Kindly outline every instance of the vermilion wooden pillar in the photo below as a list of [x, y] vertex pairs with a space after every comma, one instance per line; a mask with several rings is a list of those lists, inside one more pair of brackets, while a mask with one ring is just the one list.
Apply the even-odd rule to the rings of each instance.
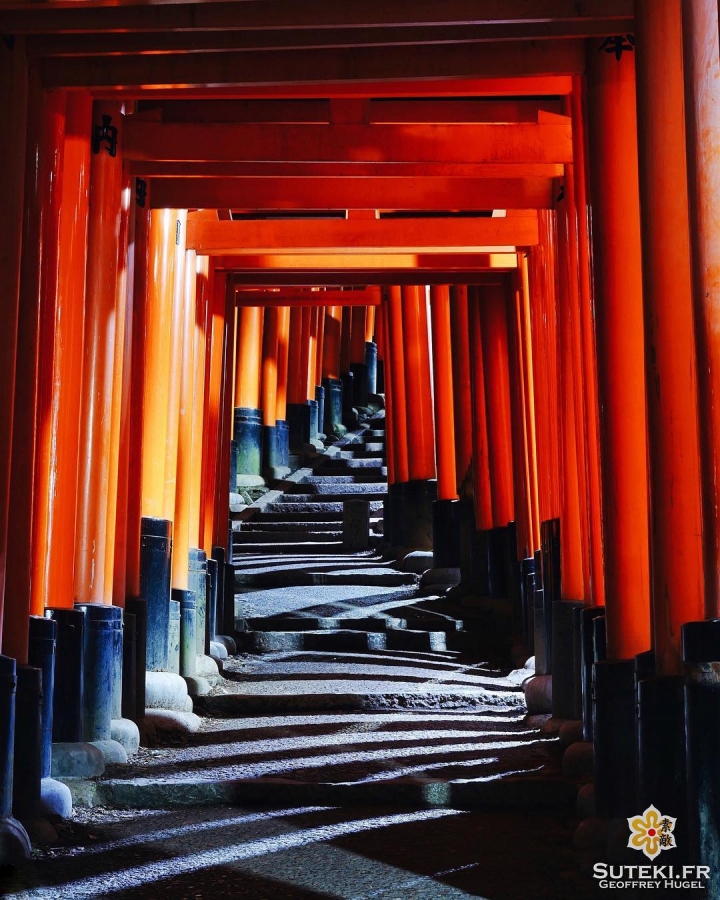
[[315, 400], [316, 372], [319, 332], [319, 317], [322, 310], [319, 306], [310, 309], [309, 322], [308, 347], [308, 366], [307, 389], [307, 400]]
[[[647, 443], [646, 438], [643, 302], [638, 175], [634, 52], [623, 53], [620, 58], [597, 50], [597, 42], [588, 42], [588, 131], [595, 286], [595, 318], [597, 338], [599, 401], [600, 406], [603, 490], [603, 540], [604, 546], [607, 652], [610, 659], [630, 658], [651, 647], [650, 618]], [[619, 119], [626, 124], [621, 130], [614, 126]]]
[[277, 418], [278, 362], [278, 348], [280, 307], [269, 307], [264, 310], [262, 358], [261, 405], [263, 412], [263, 421], [266, 426], [275, 426]]
[[310, 307], [302, 307], [301, 314], [300, 349], [299, 374], [300, 383], [299, 388], [300, 403], [304, 403], [309, 397], [310, 359], [315, 355], [311, 353], [312, 333], [312, 319], [313, 309]]
[[583, 399], [582, 389], [576, 385], [576, 348], [578, 341], [574, 325], [577, 319], [574, 313], [575, 306], [571, 301], [571, 292], [577, 285], [577, 274], [570, 257], [568, 234], [569, 220], [566, 207], [557, 210], [558, 240], [558, 376], [559, 384], [558, 407], [559, 441], [559, 483], [561, 566], [561, 596], [565, 599], [590, 598], [590, 556], [588, 546], [588, 521], [586, 508], [581, 508], [581, 498], [585, 496], [585, 476], [582, 433], [582, 424], [578, 427], [577, 422]]
[[351, 356], [352, 328], [352, 308], [348, 306], [344, 306], [341, 310], [341, 323], [340, 368], [342, 374], [346, 373], [350, 370]]
[[385, 385], [385, 403], [386, 419], [385, 423], [386, 457], [388, 483], [393, 484], [397, 482], [395, 463], [395, 444], [393, 437], [395, 427], [392, 384], [392, 365], [390, 357], [388, 338], [388, 299], [386, 291], [383, 295], [382, 305], [377, 310], [378, 357], [383, 360]]
[[3, 212], [4, 232], [0, 247], [0, 271], [6, 299], [0, 305], [0, 383], [5, 387], [0, 393], [0, 645], [5, 653], [3, 617], [7, 560], [7, 545], [15, 378], [19, 301], [20, 266], [25, 179], [25, 166], [27, 123], [28, 71], [23, 37], [16, 37], [11, 48], [4, 42], [0, 42], [0, 114], [5, 125], [3, 137], [0, 141], [0, 193], [3, 198]]
[[533, 365], [536, 433], [538, 460], [538, 478], [539, 514], [542, 522], [560, 516], [559, 487], [558, 393], [556, 319], [557, 289], [556, 236], [555, 213], [549, 210], [539, 210], [538, 216], [540, 242], [529, 250], [529, 281], [531, 294], [530, 311], [530, 323], [533, 348]]
[[700, 459], [686, 164], [681, 5], [680, 0], [640, 0], [636, 3], [638, 140], [640, 167], [641, 227], [647, 352], [647, 397], [652, 520], [650, 535], [653, 632], [658, 674], [681, 674], [680, 624], [702, 618], [705, 613], [703, 572]]
[[349, 359], [350, 364], [364, 364], [365, 358], [365, 349], [367, 318], [367, 307], [356, 306], [351, 308], [351, 325]]
[[[143, 481], [142, 472], [145, 388], [146, 335], [145, 328], [147, 311], [150, 220], [150, 210], [141, 206], [136, 202], [134, 206], [135, 221], [133, 263], [133, 296], [132, 319], [126, 326], [132, 328], [132, 354], [130, 396], [128, 427], [127, 523], [125, 588], [127, 596], [137, 598], [140, 594], [140, 565], [141, 525], [143, 498]], [[118, 561], [116, 552], [116, 566]]]
[[201, 511], [202, 547], [210, 557], [212, 551], [215, 520], [216, 485], [218, 475], [218, 456], [219, 434], [222, 427], [220, 418], [221, 412], [221, 393], [223, 385], [226, 290], [225, 277], [221, 272], [212, 269], [209, 290], [209, 309], [206, 336], [205, 415], [204, 431], [202, 496]]
[[111, 116], [110, 128], [118, 128], [119, 148], [113, 157], [103, 142], [91, 159], [83, 377], [75, 568], [75, 597], [78, 602], [111, 602], [111, 596], [106, 591], [106, 555], [115, 551], [107, 542], [108, 492], [111, 457], [111, 430], [117, 302], [118, 251], [120, 234], [122, 182], [122, 120], [119, 103], [96, 102], [93, 111], [93, 126], [100, 126], [104, 116]]
[[365, 342], [373, 342], [376, 338], [376, 307], [372, 306], [366, 307], [365, 328]]
[[452, 500], [457, 499], [454, 408], [451, 338], [450, 303], [449, 286], [444, 285], [431, 287], [431, 310], [433, 353], [435, 428], [438, 489], [438, 500]]
[[179, 209], [175, 211], [173, 256], [172, 302], [169, 357], [169, 385], [166, 414], [167, 422], [165, 453], [165, 468], [163, 500], [163, 517], [174, 522], [175, 514], [176, 484], [178, 444], [179, 403], [182, 377], [181, 373], [182, 367], [183, 300], [185, 285], [185, 277], [184, 273], [187, 217], [187, 210]]
[[303, 323], [303, 311], [301, 307], [291, 307], [290, 313], [288, 345], [289, 347], [287, 385], [287, 402], [293, 404], [299, 404], [305, 402], [305, 383], [302, 377], [302, 345]]
[[507, 286], [507, 324], [509, 359], [509, 375], [513, 444], [513, 464], [518, 558], [527, 558], [533, 551], [530, 502], [528, 486], [527, 455], [526, 448], [527, 442], [523, 377], [521, 367], [518, 322], [519, 297], [522, 284], [517, 270], [510, 275]]
[[[125, 574], [124, 565], [118, 574], [119, 578], [116, 595], [114, 572], [115, 566], [117, 525], [119, 525], [123, 543], [125, 539], [125, 507], [123, 502], [118, 506], [119, 463], [120, 459], [120, 438], [126, 394], [126, 371], [131, 361], [125, 355], [131, 348], [126, 341], [128, 297], [128, 247], [130, 208], [130, 179], [124, 174], [120, 214], [119, 240], [117, 250], [116, 315], [112, 393], [112, 412], [110, 424], [110, 445], [106, 537], [108, 548], [105, 560], [105, 592], [117, 605], [124, 606], [125, 599], [124, 580]], [[118, 508], [122, 521], [118, 522]]]
[[340, 375], [340, 362], [342, 315], [342, 307], [332, 306], [325, 309], [325, 319], [323, 353], [322, 372], [323, 378], [338, 379]]
[[[40, 356], [47, 356], [51, 366], [53, 345], [52, 314], [57, 286], [57, 249], [65, 120], [65, 94], [45, 94], [33, 83], [30, 93], [30, 117], [21, 262], [20, 300], [9, 497], [11, 522], [7, 542], [7, 560], [4, 653], [27, 663], [29, 614], [34, 611], [42, 612], [43, 595], [31, 595], [33, 560], [33, 515], [35, 504], [46, 529], [49, 497], [34, 496], [35, 467], [38, 437], [47, 435], [49, 420], [47, 367], [40, 364]], [[43, 458], [37, 462], [43, 467], [49, 465], [47, 440], [43, 445]], [[45, 377], [39, 385], [38, 375], [44, 368]]]
[[482, 359], [484, 375], [490, 480], [492, 487], [492, 517], [494, 527], [503, 527], [515, 519], [509, 368], [506, 298], [504, 286], [491, 286], [482, 290], [479, 306], [482, 346]]
[[191, 548], [204, 549], [200, 510], [203, 493], [202, 476], [205, 408], [206, 335], [209, 319], [209, 261], [207, 256], [198, 256], [196, 260], [195, 273], [195, 317], [193, 331], [193, 384], [192, 417], [191, 462], [192, 479], [190, 494], [189, 525], [189, 536]]
[[182, 324], [180, 340], [182, 353], [180, 370], [176, 484], [176, 493], [173, 528], [172, 587], [187, 590], [189, 578], [189, 549], [193, 545], [191, 537], [191, 499], [193, 487], [193, 462], [192, 458], [193, 424], [193, 408], [195, 373], [194, 366], [197, 274], [197, 263], [195, 251], [187, 249], [183, 266], [184, 282], [181, 300]]
[[145, 314], [145, 375], [143, 385], [142, 486], [142, 516], [164, 517], [164, 490], [170, 385], [170, 338], [172, 323], [172, 313], [176, 216], [173, 209], [151, 211], [149, 239], [147, 291]]
[[234, 387], [233, 382], [233, 344], [236, 308], [234, 298], [234, 292], [228, 284], [227, 276], [223, 274], [219, 279], [224, 290], [225, 309], [222, 353], [223, 357], [222, 379], [220, 389], [220, 421], [215, 490], [214, 544], [228, 550], [229, 496], [230, 443], [232, 431], [231, 416], [233, 408]]
[[387, 356], [390, 367], [389, 391], [392, 396], [391, 402], [393, 422], [391, 433], [388, 437], [393, 441], [395, 483], [407, 482], [409, 478], [408, 456], [407, 407], [405, 376], [404, 343], [402, 312], [402, 291], [400, 287], [392, 286], [389, 291], [387, 305], [388, 309], [387, 320], [388, 351]]
[[516, 300], [517, 304], [518, 337], [520, 348], [520, 366], [523, 378], [523, 392], [525, 400], [526, 463], [530, 516], [534, 550], [540, 547], [540, 513], [538, 477], [537, 441], [535, 412], [536, 408], [534, 374], [534, 348], [532, 342], [530, 303], [530, 287], [527, 255], [523, 254], [519, 257], [520, 279]]
[[718, 49], [718, 4], [713, 0], [695, 0], [683, 5], [684, 60], [685, 76], [687, 152], [693, 273], [693, 286], [698, 363], [699, 417], [701, 442], [705, 592], [705, 615], [716, 618], [720, 613], [720, 490], [717, 477], [720, 461], [720, 315], [718, 308], [720, 293], [720, 222], [718, 218], [718, 198], [720, 190], [720, 166], [716, 151], [720, 143], [720, 108], [717, 101], [720, 88], [720, 65]]
[[456, 483], [459, 496], [468, 500], [472, 493], [472, 477], [471, 473], [472, 451], [472, 401], [468, 304], [468, 289], [465, 285], [450, 287], [451, 343], [452, 351], [456, 467]]
[[600, 432], [597, 375], [597, 357], [595, 344], [593, 287], [591, 281], [590, 237], [588, 229], [589, 212], [587, 191], [586, 130], [587, 113], [584, 95], [584, 78], [574, 75], [572, 95], [573, 165], [568, 180], [572, 182], [569, 200], [576, 217], [579, 278], [580, 323], [581, 333], [583, 385], [586, 401], [585, 455], [587, 466], [587, 502], [589, 514], [589, 530], [591, 561], [591, 599], [594, 605], [604, 605], [604, 578], [602, 512], [602, 490], [600, 456]]
[[431, 381], [429, 357], [429, 342], [427, 308], [424, 287], [408, 286], [402, 289], [402, 311], [404, 346], [405, 385], [407, 409], [408, 459], [409, 480], [427, 480], [435, 477], [434, 436]]
[[468, 291], [469, 297], [469, 324], [472, 397], [472, 418], [473, 450], [472, 458], [475, 523], [476, 530], [485, 530], [493, 527], [492, 504], [492, 490], [490, 476], [488, 446], [485, 383], [483, 363], [483, 350], [479, 304], [478, 289], [471, 286]]
[[[318, 307], [317, 336], [315, 366], [315, 380], [314, 382], [316, 386], [321, 386], [322, 382], [323, 374], [322, 370], [323, 366], [324, 340], [325, 332], [325, 308]], [[323, 431], [322, 426], [319, 431]], [[321, 427], [323, 423], [319, 423]]]
[[288, 387], [288, 374], [291, 312], [289, 307], [280, 307], [278, 311], [278, 345], [277, 368], [276, 420], [285, 421], [287, 413]]
[[254, 409], [260, 408], [260, 379], [263, 323], [263, 307], [238, 307], [238, 318], [235, 377], [235, 407]]
[[46, 605], [73, 607], [74, 546], [80, 424], [77, 405], [82, 383], [82, 350], [85, 300], [85, 280], [92, 101], [88, 94], [73, 91], [67, 98], [59, 224], [57, 292], [51, 322], [54, 333], [49, 405], [38, 443], [38, 459], [45, 459], [47, 465], [36, 467], [36, 496], [44, 497], [47, 504], [47, 516], [37, 515], [34, 524], [32, 585], [33, 609], [39, 610]]

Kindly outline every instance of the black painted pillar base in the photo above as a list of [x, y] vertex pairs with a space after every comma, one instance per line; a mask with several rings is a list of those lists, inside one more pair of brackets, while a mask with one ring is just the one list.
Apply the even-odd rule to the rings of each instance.
[[310, 439], [310, 406], [306, 403], [289, 403], [287, 406], [287, 420], [289, 428], [289, 447], [291, 452], [302, 452], [306, 444], [308, 444]]
[[41, 745], [42, 737], [42, 671], [36, 667], [21, 666], [17, 670], [16, 716], [14, 733], [13, 788], [13, 815], [21, 821], [27, 821], [38, 817], [40, 811], [42, 766]]
[[350, 369], [353, 377], [353, 406], [357, 408], [366, 408], [368, 404], [369, 389], [368, 388], [368, 370], [365, 363], [351, 363]]
[[83, 703], [84, 654], [83, 654], [85, 615], [80, 609], [46, 608], [45, 615], [57, 623], [55, 673], [53, 704], [52, 741], [57, 742], [81, 742], [83, 738], [82, 713]]
[[325, 426], [325, 414], [324, 410], [325, 404], [325, 387], [316, 384], [315, 389], [315, 401], [317, 404], [317, 420], [318, 438], [321, 440], [326, 437]]
[[460, 500], [438, 500], [433, 503], [433, 568], [453, 568], [460, 567], [461, 562], [460, 545]]
[[135, 677], [134, 681], [135, 699], [135, 715], [130, 715], [130, 708], [128, 699], [128, 712], [123, 714], [130, 718], [138, 719], [145, 716], [146, 702], [147, 635], [147, 602], [141, 598], [127, 598], [125, 610], [127, 615], [133, 615], [135, 622], [135, 641], [134, 645], [135, 657]]
[[377, 359], [377, 371], [376, 394], [385, 394], [385, 374], [384, 361], [381, 359]]
[[306, 403], [309, 409], [309, 438], [308, 443], [315, 443], [320, 444], [318, 437], [319, 431], [319, 409], [317, 400], [307, 400]]
[[234, 424], [233, 437], [237, 444], [237, 484], [249, 486], [264, 484], [262, 476], [262, 413], [260, 409], [239, 407], [234, 409]]
[[720, 766], [720, 682], [717, 674], [720, 661], [720, 619], [688, 623], [682, 626], [683, 654], [686, 675], [685, 694], [685, 723], [688, 789], [689, 835], [694, 861], [710, 867], [710, 882], [708, 895], [714, 897], [720, 896]]
[[[99, 603], [75, 604], [85, 614], [84, 639], [83, 741], [111, 740], [111, 722], [113, 718], [120, 718], [122, 682], [122, 630], [117, 627], [118, 616], [122, 616], [122, 608]], [[116, 693], [120, 695], [116, 710], [114, 706]], [[115, 658], [119, 650], [120, 658]], [[119, 646], [117, 637], [119, 632]]]
[[534, 644], [534, 600], [535, 578], [535, 560], [531, 556], [522, 560], [519, 565], [520, 573], [521, 626], [523, 645], [528, 653], [528, 655], [532, 655]]
[[354, 410], [354, 376], [352, 372], [343, 373], [340, 378], [342, 385], [342, 422], [347, 428], [351, 430], [357, 427], [357, 416]]
[[285, 423], [278, 422], [271, 426], [267, 425], [263, 426], [263, 471], [266, 481], [270, 481], [284, 477], [290, 473], [287, 459], [289, 452], [287, 441], [288, 434], [287, 429], [282, 427]]
[[45, 778], [51, 775], [51, 756], [53, 717], [53, 704], [57, 624], [53, 619], [30, 615], [28, 658], [29, 665], [41, 670], [42, 697], [41, 710], [41, 776]]
[[576, 657], [574, 645], [573, 618], [576, 611], [586, 606], [582, 601], [554, 600], [552, 622], [553, 631], [552, 650], [552, 712], [554, 717], [579, 720], [581, 716], [581, 707], [578, 702], [579, 694], [580, 672], [579, 661]]
[[651, 803], [664, 814], [678, 818], [676, 839], [679, 848], [682, 844], [679, 833], [687, 827], [686, 804], [686, 765], [685, 742], [684, 676], [658, 676], [637, 681], [637, 734], [639, 811], [643, 810]]
[[338, 438], [343, 437], [347, 430], [343, 423], [343, 385], [341, 380], [328, 378], [323, 380], [325, 394], [324, 413], [324, 432], [328, 438]]
[[6, 656], [0, 656], [0, 866], [15, 864], [30, 856], [31, 846], [27, 833], [17, 820], [12, 817], [13, 793], [13, 764], [15, 735], [17, 678], [16, 661]]
[[279, 432], [279, 446], [281, 454], [281, 467], [289, 470], [290, 444], [290, 435], [288, 422], [285, 420], [276, 420], [276, 427]]
[[194, 592], [190, 590], [177, 590], [174, 597], [180, 601], [180, 637], [179, 660], [179, 673], [182, 677], [195, 675], [197, 670], [196, 633], [197, 620], [196, 611], [196, 598]]
[[403, 524], [402, 528], [404, 539], [403, 546], [409, 550], [433, 550], [433, 505], [437, 497], [437, 482], [433, 480], [414, 480], [408, 482], [404, 485]]
[[189, 573], [188, 588], [195, 594], [196, 610], [196, 655], [202, 657], [205, 653], [205, 637], [207, 610], [207, 556], [205, 551], [198, 548], [189, 548]]
[[400, 483], [388, 484], [387, 496], [384, 501], [383, 526], [384, 540], [393, 547], [404, 547], [404, 541], [403, 527], [404, 517], [404, 484]]
[[229, 472], [229, 491], [232, 493], [236, 493], [238, 484], [238, 445], [235, 440], [231, 440], [230, 445]]
[[147, 647], [146, 670], [151, 671], [168, 671], [168, 652], [169, 610], [171, 579], [172, 524], [169, 520], [151, 517], [143, 517], [141, 527], [140, 596], [147, 601]]
[[635, 661], [631, 659], [598, 662], [593, 667], [593, 741], [595, 764], [595, 793], [597, 813], [600, 817], [622, 818], [641, 812], [645, 807], [638, 807], [636, 768], [636, 724]]
[[605, 607], [586, 607], [576, 611], [574, 615], [579, 621], [580, 688], [581, 698], [581, 716], [583, 723], [583, 741], [593, 741], [593, 664], [605, 660], [596, 658], [595, 649], [594, 633], [595, 627], [593, 622], [597, 619], [604, 619]]
[[367, 371], [367, 389], [370, 396], [378, 393], [378, 350], [376, 342], [366, 342], [365, 347], [365, 367]]

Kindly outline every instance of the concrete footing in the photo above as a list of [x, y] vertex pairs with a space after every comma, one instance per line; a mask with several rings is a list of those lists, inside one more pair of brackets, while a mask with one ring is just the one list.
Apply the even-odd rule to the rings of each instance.
[[52, 744], [52, 764], [51, 773], [54, 778], [62, 779], [69, 778], [89, 778], [101, 776], [105, 769], [105, 760], [101, 750], [93, 744], [82, 742], [61, 742]]
[[552, 675], [537, 675], [530, 678], [524, 683], [523, 688], [527, 707], [530, 714], [552, 713]]
[[192, 712], [166, 709], [156, 709], [148, 709], [145, 719], [152, 724], [156, 731], [160, 731], [182, 733], [194, 733], [198, 731], [202, 720]]
[[197, 656], [196, 675], [207, 678], [210, 677], [217, 676], [219, 672], [217, 664], [213, 658], [207, 655]]
[[146, 709], [173, 709], [181, 711], [187, 711], [188, 695], [187, 685], [184, 678], [173, 673], [163, 672], [148, 672], [146, 676]]
[[113, 740], [101, 740], [91, 742], [93, 746], [97, 748], [102, 753], [105, 764], [122, 763], [127, 763], [128, 759], [125, 749], [121, 744]]
[[111, 739], [117, 742], [123, 746], [129, 756], [136, 754], [139, 748], [140, 738], [138, 727], [134, 721], [124, 718], [120, 718], [111, 720]]
[[51, 777], [41, 779], [41, 792], [39, 812], [41, 816], [52, 819], [66, 819], [72, 814], [72, 799], [70, 789], [63, 783]]
[[30, 839], [24, 827], [13, 817], [0, 817], [0, 866], [17, 864], [30, 857], [31, 851]]

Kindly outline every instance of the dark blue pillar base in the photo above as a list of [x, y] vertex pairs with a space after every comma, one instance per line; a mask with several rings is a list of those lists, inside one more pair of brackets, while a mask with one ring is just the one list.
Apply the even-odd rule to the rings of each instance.
[[289, 446], [291, 451], [296, 452], [303, 452], [305, 445], [310, 442], [311, 412], [310, 406], [306, 403], [293, 403], [287, 405], [287, 421], [289, 428]]
[[216, 559], [212, 558], [207, 558], [207, 586], [206, 599], [207, 604], [206, 613], [205, 654], [209, 654], [210, 650], [210, 643], [214, 638], [216, 633], [217, 613], [218, 577], [218, 563]]
[[51, 757], [55, 663], [57, 624], [53, 619], [35, 616], [30, 616], [28, 662], [30, 666], [40, 669], [42, 676], [41, 739], [41, 776], [45, 778], [50, 776], [51, 766]]
[[596, 659], [595, 654], [594, 629], [594, 620], [604, 617], [604, 607], [584, 607], [574, 614], [579, 620], [580, 668], [581, 690], [581, 716], [583, 723], [583, 740], [588, 741], [593, 741], [593, 694], [592, 679], [594, 663], [604, 661]]
[[262, 474], [262, 412], [258, 409], [237, 407], [234, 411], [234, 426], [233, 437], [237, 444], [237, 468], [238, 484], [250, 485], [263, 483]]
[[38, 817], [40, 809], [41, 790], [42, 718], [42, 673], [40, 669], [27, 666], [22, 666], [17, 668], [17, 684], [13, 771], [13, 815], [22, 822]]
[[194, 675], [197, 671], [196, 632], [196, 601], [195, 594], [190, 590], [177, 590], [174, 598], [180, 600], [180, 652], [179, 669], [182, 676]]
[[230, 446], [229, 473], [229, 491], [232, 493], [236, 493], [238, 484], [238, 446], [237, 441], [231, 439]]
[[369, 394], [368, 385], [368, 370], [365, 363], [351, 363], [350, 369], [353, 376], [353, 406], [357, 408], [366, 408], [368, 405]]
[[117, 632], [116, 622], [118, 615], [123, 615], [120, 608], [98, 603], [76, 604], [76, 607], [85, 613], [84, 642], [83, 734], [83, 741], [111, 740], [111, 719], [121, 717], [113, 714], [113, 698], [115, 687], [115, 680], [119, 678], [121, 691], [122, 667], [122, 655], [118, 663], [115, 657], [118, 648], [116, 636]]
[[317, 404], [317, 420], [318, 436], [321, 440], [327, 435], [324, 429], [325, 415], [324, 411], [325, 403], [325, 388], [319, 385], [315, 387], [315, 400]]
[[147, 601], [147, 649], [146, 670], [151, 671], [168, 671], [168, 646], [172, 535], [172, 524], [169, 520], [151, 517], [142, 517], [141, 530], [140, 596]]
[[460, 523], [459, 510], [460, 500], [438, 500], [433, 503], [433, 567], [438, 568], [451, 568], [460, 567]]
[[358, 424], [357, 416], [354, 410], [354, 376], [352, 371], [341, 374], [340, 378], [342, 385], [342, 419], [343, 423], [348, 429], [352, 430], [356, 428]]
[[365, 365], [367, 372], [367, 386], [368, 394], [372, 395], [378, 393], [378, 351], [376, 342], [366, 342], [365, 347]]
[[13, 774], [13, 768], [17, 680], [16, 661], [12, 658], [0, 655], [0, 821], [10, 816], [12, 808]]
[[[126, 717], [138, 719], [144, 717], [146, 705], [146, 671], [147, 649], [147, 602], [143, 599], [129, 597], [126, 601], [126, 614], [134, 616], [135, 624], [135, 653], [134, 657], [135, 673], [134, 685], [135, 689], [135, 714]], [[128, 714], [131, 709], [128, 705]]]
[[309, 443], [318, 442], [319, 426], [318, 412], [319, 412], [317, 400], [308, 400], [306, 402], [309, 409]]
[[577, 701], [579, 692], [578, 688], [580, 676], [579, 661], [576, 668], [576, 655], [574, 649], [573, 620], [575, 611], [586, 607], [582, 601], [570, 601], [560, 600], [554, 602], [553, 614], [552, 709], [554, 717], [579, 720], [581, 716], [581, 708]]
[[339, 379], [324, 379], [325, 400], [324, 409], [324, 432], [328, 438], [340, 438], [345, 434], [347, 429], [343, 424], [343, 382]]
[[432, 550], [433, 544], [433, 505], [437, 497], [437, 482], [433, 480], [415, 480], [407, 482], [404, 486], [403, 497], [403, 525], [404, 547], [409, 550]]
[[686, 765], [685, 740], [684, 677], [680, 676], [658, 676], [637, 681], [638, 799], [645, 809], [651, 802], [664, 814], [678, 817], [676, 840], [679, 848], [683, 845], [679, 833], [687, 827], [686, 804]]
[[290, 471], [288, 464], [289, 448], [287, 441], [288, 437], [288, 429], [284, 427], [286, 423], [278, 421], [274, 426], [263, 426], [263, 460], [264, 468], [263, 473], [267, 481], [285, 477]]
[[82, 610], [62, 608], [46, 608], [45, 615], [57, 623], [52, 737], [53, 742], [81, 742], [83, 738], [82, 713], [83, 705], [84, 661], [84, 638], [85, 616]]
[[378, 359], [377, 364], [377, 371], [376, 394], [385, 394], [385, 377], [384, 362], [382, 359]]
[[595, 793], [597, 813], [601, 817], [622, 818], [642, 811], [637, 808], [636, 755], [636, 737], [635, 666], [634, 660], [608, 660], [595, 664], [593, 679], [593, 739], [595, 763]]
[[126, 607], [123, 613], [123, 633], [122, 680], [122, 705], [121, 714], [122, 718], [133, 720], [137, 718], [137, 623], [136, 616], [127, 607], [127, 600]]
[[196, 655], [201, 656], [205, 654], [205, 639], [207, 608], [207, 591], [206, 587], [207, 577], [207, 557], [205, 551], [192, 547], [189, 551], [189, 576], [188, 587], [195, 594], [196, 610]]
[[171, 592], [171, 599], [169, 605], [168, 657], [168, 671], [175, 674], [180, 674], [180, 667], [181, 609], [181, 598], [185, 592], [177, 589], [173, 588]]

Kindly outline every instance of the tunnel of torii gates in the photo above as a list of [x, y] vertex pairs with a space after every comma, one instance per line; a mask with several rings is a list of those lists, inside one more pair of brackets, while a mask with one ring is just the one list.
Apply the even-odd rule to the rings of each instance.
[[117, 739], [145, 714], [145, 686], [157, 671], [188, 676], [207, 667], [210, 640], [235, 631], [229, 492], [283, 476], [299, 458], [357, 426], [357, 410], [373, 404], [387, 415], [386, 547], [433, 548], [437, 567], [459, 567], [469, 592], [512, 600], [517, 634], [537, 663], [527, 703], [582, 722], [584, 739], [594, 743], [596, 804], [601, 816], [632, 816], [651, 802], [689, 831], [697, 859], [718, 863], [720, 720], [720, 521], [720, 232], [720, 76], [717, 0], [544, 1], [542, 20], [514, 2], [468, 4], [308, 4], [307, 21], [276, 0], [256, 4], [0, 3], [0, 196], [2, 200], [0, 339], [0, 814], [5, 835], [47, 810], [52, 744]]

